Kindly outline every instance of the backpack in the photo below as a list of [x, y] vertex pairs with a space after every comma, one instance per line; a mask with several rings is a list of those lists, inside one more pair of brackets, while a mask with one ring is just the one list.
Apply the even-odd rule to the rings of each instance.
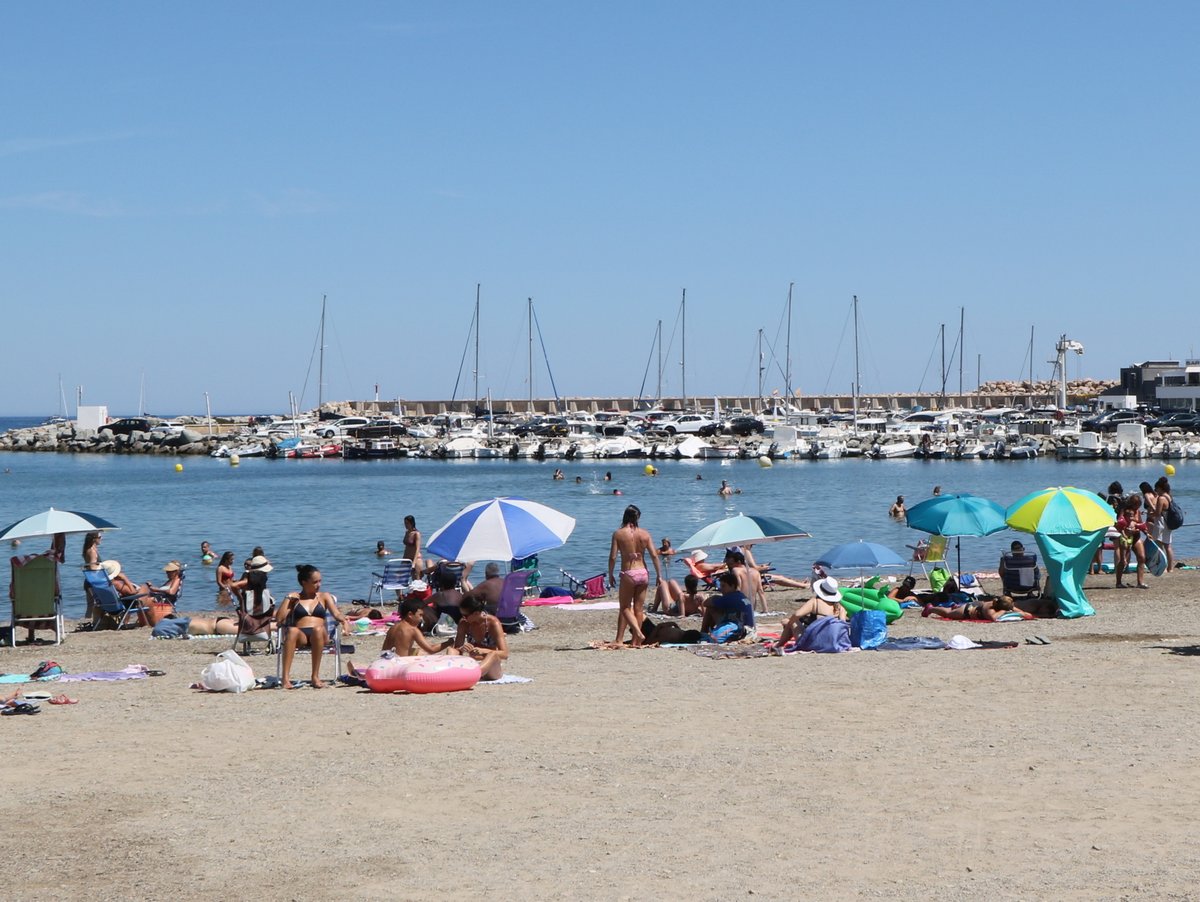
[[1183, 511], [1172, 495], [1172, 497], [1164, 516], [1164, 522], [1167, 528], [1174, 530], [1184, 526], [1185, 516]]

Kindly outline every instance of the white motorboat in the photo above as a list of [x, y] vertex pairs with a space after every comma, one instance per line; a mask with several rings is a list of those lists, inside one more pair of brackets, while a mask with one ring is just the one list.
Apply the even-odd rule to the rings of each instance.
[[916, 446], [906, 440], [890, 440], [885, 442], [877, 443], [872, 447], [871, 457], [878, 460], [905, 458], [914, 456], [916, 452]]

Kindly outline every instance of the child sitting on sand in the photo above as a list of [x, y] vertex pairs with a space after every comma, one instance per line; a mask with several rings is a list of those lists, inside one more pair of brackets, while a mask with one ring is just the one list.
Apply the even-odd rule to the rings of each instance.
[[[381, 652], [391, 652], [399, 657], [437, 654], [451, 647], [454, 641], [449, 639], [437, 646], [432, 645], [421, 631], [424, 609], [426, 604], [422, 599], [406, 599], [401, 605], [401, 620], [391, 627], [385, 637]], [[364, 674], [356, 668], [352, 661], [347, 661], [347, 672], [351, 677], [362, 678]]]

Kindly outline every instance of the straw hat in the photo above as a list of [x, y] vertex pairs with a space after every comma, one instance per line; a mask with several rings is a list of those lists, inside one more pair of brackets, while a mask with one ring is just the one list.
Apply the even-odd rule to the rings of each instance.
[[264, 572], [271, 572], [273, 568], [268, 559], [264, 555], [259, 555], [248, 559], [245, 563], [246, 569]]
[[121, 565], [119, 561], [113, 560], [108, 560], [101, 562], [101, 568], [106, 574], [110, 580], [116, 577], [121, 571]]
[[817, 597], [829, 603], [838, 602], [842, 600], [842, 595], [837, 580], [831, 577], [826, 577], [813, 583], [813, 590]]
[[182, 566], [180, 562], [176, 560], [170, 561], [162, 568], [164, 572], [168, 573], [182, 570]]

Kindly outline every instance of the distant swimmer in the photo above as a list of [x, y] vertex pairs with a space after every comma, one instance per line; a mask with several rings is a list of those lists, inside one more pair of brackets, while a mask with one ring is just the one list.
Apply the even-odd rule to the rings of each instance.
[[612, 476], [611, 471], [606, 471], [604, 478], [604, 481], [612, 481]]
[[212, 563], [215, 557], [211, 547], [210, 543], [206, 541], [202, 541], [200, 548], [201, 555], [201, 562], [205, 564]]
[[386, 557], [394, 553], [388, 549], [384, 540], [378, 540], [377, 543], [375, 553], [377, 557]]
[[889, 510], [889, 516], [895, 519], [903, 519], [906, 514], [903, 495], [899, 495]]
[[701, 474], [697, 473], [695, 477], [696, 481], [702, 481], [703, 478]]
[[612, 492], [613, 495], [622, 495], [623, 493], [618, 489], [614, 488]]
[[734, 489], [730, 486], [728, 484], [727, 480], [722, 480], [717, 494], [722, 497], [727, 497], [734, 494]]
[[582, 477], [577, 475], [575, 478], [575, 484], [582, 484], [583, 480], [582, 481]]
[[553, 474], [552, 479], [557, 481], [565, 479], [564, 472], [560, 469], [556, 468]]

